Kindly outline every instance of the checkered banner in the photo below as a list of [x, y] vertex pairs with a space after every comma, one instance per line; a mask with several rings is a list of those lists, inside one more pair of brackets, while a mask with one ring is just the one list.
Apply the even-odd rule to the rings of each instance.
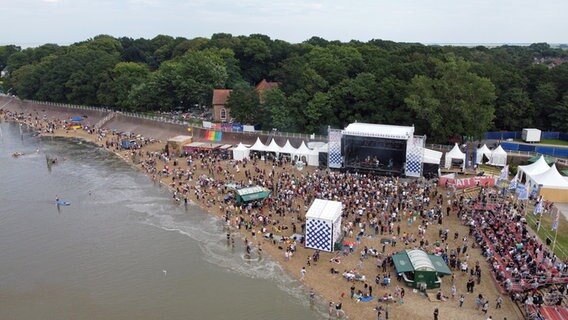
[[341, 168], [342, 166], [341, 142], [342, 136], [342, 130], [328, 128], [328, 168]]
[[424, 136], [415, 136], [410, 138], [407, 142], [406, 164], [405, 168], [405, 172], [406, 176], [415, 177], [420, 177], [422, 174], [423, 163], [424, 153], [424, 145], [425, 141]]
[[327, 221], [314, 219], [308, 219], [306, 223], [306, 239], [305, 246], [308, 248], [316, 249], [329, 252], [333, 251], [332, 230], [331, 223]]

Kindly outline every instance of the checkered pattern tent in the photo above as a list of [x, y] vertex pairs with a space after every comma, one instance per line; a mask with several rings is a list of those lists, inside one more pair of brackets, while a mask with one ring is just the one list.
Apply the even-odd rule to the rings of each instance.
[[340, 239], [341, 233], [341, 225], [342, 203], [337, 201], [315, 199], [306, 214], [306, 236], [305, 247], [330, 252], [334, 251], [334, 244]]

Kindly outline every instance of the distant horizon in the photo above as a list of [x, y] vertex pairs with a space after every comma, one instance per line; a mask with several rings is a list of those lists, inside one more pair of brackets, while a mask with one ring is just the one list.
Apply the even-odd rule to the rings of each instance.
[[88, 39], [99, 34], [150, 39], [160, 34], [191, 39], [229, 31], [234, 35], [262, 34], [291, 43], [300, 43], [314, 36], [333, 41], [348, 42], [352, 40], [366, 42], [372, 39], [388, 39], [396, 42], [434, 44], [496, 44], [567, 43], [568, 19], [564, 16], [568, 9], [568, 0], [544, 0], [537, 3], [527, 0], [518, 0], [513, 3], [488, 0], [466, 1], [440, 0], [433, 1], [413, 0], [390, 1], [384, 0], [361, 0], [350, 2], [339, 0], [274, 0], [270, 1], [254, 0], [231, 1], [225, 0], [19, 0], [4, 2], [2, 6], [2, 21], [9, 31], [2, 34], [2, 42], [31, 46], [53, 43], [65, 45]]
[[[568, 41], [565, 42], [551, 43], [543, 41], [541, 42], [426, 42], [404, 41], [398, 41], [386, 39], [371, 39], [365, 41], [354, 39], [348, 41], [334, 40], [321, 38], [328, 41], [339, 41], [343, 43], [347, 43], [351, 41], [356, 41], [367, 42], [374, 40], [391, 41], [397, 43], [416, 43], [428, 46], [457, 46], [470, 47], [483, 46], [489, 48], [507, 45], [512, 46], [529, 46], [536, 43], [546, 43], [553, 48], [557, 48], [561, 46], [568, 46]], [[23, 49], [34, 48], [48, 44], [55, 44], [59, 46], [68, 46], [76, 43], [85, 41], [93, 38], [98, 35], [73, 42], [64, 43], [46, 42], [11, 43], [5, 42], [0, 42], [0, 46], [13, 45], [20, 47]], [[144, 37], [114, 36], [113, 37], [118, 39], [123, 37], [135, 39], [142, 38], [150, 40], [155, 37]], [[299, 42], [291, 42], [281, 39], [269, 37], [274, 40], [280, 40], [288, 42], [292, 44], [297, 44], [302, 43], [310, 39], [311, 37]], [[186, 39], [203, 38], [211, 39], [212, 35], [208, 37], [185, 37]], [[244, 36], [240, 35], [232, 34], [233, 37]], [[223, 33], [230, 34], [230, 32], [220, 32]], [[171, 36], [167, 34], [162, 34], [166, 36]], [[251, 35], [243, 35], [247, 37]]]

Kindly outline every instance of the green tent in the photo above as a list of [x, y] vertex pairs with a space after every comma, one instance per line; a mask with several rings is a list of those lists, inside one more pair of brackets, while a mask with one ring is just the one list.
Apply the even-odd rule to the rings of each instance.
[[268, 197], [271, 192], [267, 189], [263, 187], [257, 186], [252, 186], [254, 187], [249, 187], [236, 190], [236, 199], [237, 203], [244, 203], [257, 200], [262, 200]]
[[397, 273], [402, 276], [406, 284], [417, 289], [424, 283], [427, 289], [435, 288], [439, 288], [441, 284], [441, 278], [445, 275], [451, 275], [451, 272], [444, 260], [440, 257], [435, 255], [429, 254], [421, 250], [404, 250], [392, 256], [392, 257]]
[[[556, 162], [556, 159], [545, 155], [544, 158], [546, 162], [549, 166]], [[532, 163], [531, 164], [537, 161], [541, 156], [542, 155], [538, 154], [532, 157], [528, 160], [528, 163]]]

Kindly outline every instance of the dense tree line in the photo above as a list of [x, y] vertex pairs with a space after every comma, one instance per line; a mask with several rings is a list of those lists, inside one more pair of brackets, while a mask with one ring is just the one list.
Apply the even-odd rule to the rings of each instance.
[[[300, 44], [293, 44], [258, 34], [236, 37], [229, 34], [215, 34], [210, 38], [175, 38], [163, 35], [150, 39], [115, 38], [104, 35], [68, 46], [48, 44], [35, 48], [21, 49], [15, 46], [0, 46], [0, 69], [8, 71], [3, 89], [22, 98], [59, 102], [111, 107], [122, 110], [142, 111], [159, 110], [184, 110], [211, 105], [213, 88], [230, 88], [234, 90], [228, 102], [236, 121], [261, 124], [263, 128], [314, 133], [324, 132], [327, 126], [341, 127], [353, 121], [407, 125], [415, 125], [418, 133], [426, 133], [430, 141], [446, 142], [453, 135], [478, 136], [486, 130], [519, 130], [524, 127], [537, 127], [544, 130], [568, 131], [568, 51], [552, 48], [543, 42], [529, 46], [474, 47], [434, 46], [378, 40], [345, 43], [314, 37]], [[263, 79], [280, 82], [280, 87], [266, 91], [260, 100], [253, 86]]]

